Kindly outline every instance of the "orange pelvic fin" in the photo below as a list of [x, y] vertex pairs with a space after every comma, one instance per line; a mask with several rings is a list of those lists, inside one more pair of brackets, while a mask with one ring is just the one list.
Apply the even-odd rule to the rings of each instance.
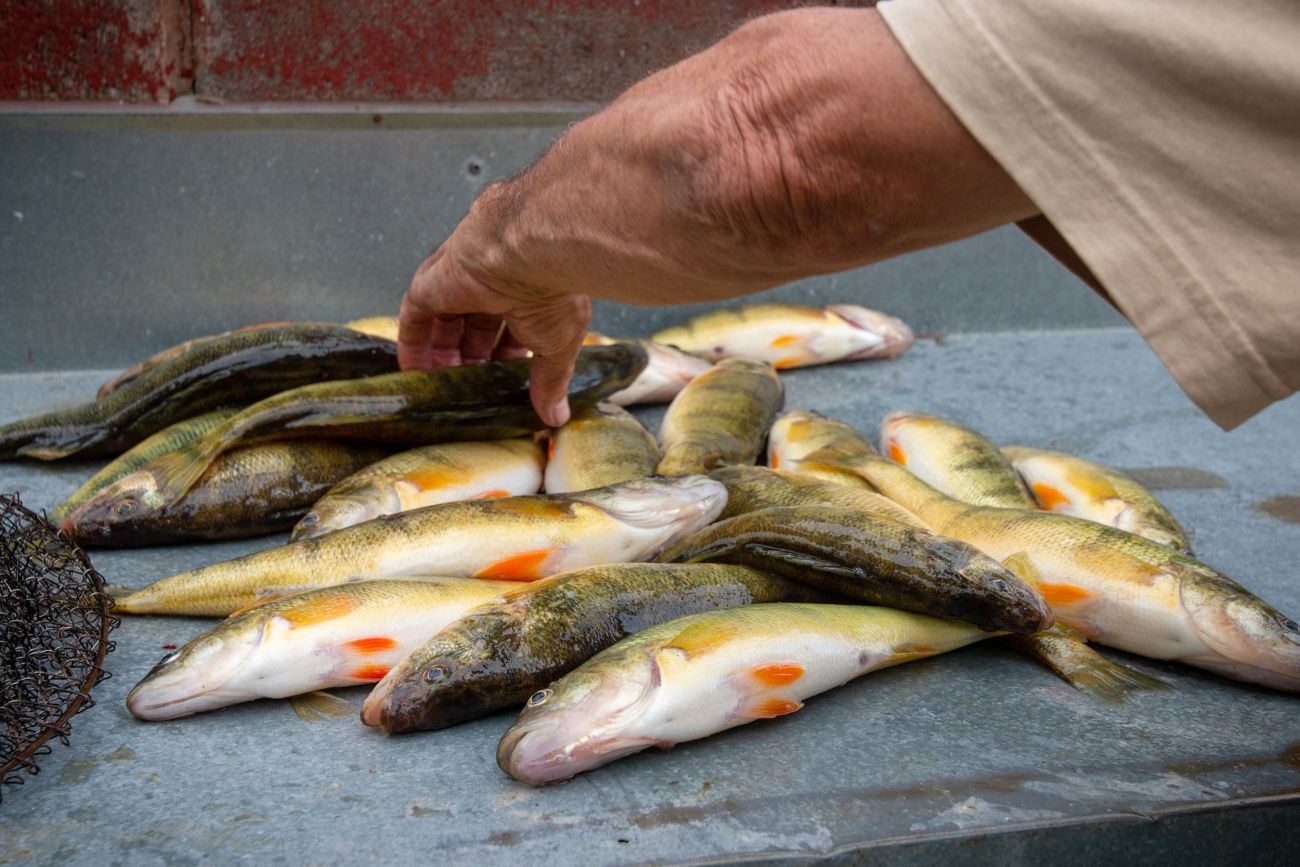
[[744, 708], [742, 712], [743, 716], [754, 719], [773, 718], [793, 713], [797, 711], [803, 706], [801, 702], [773, 697], [767, 697], [759, 700]]
[[777, 369], [787, 369], [799, 366], [805, 363], [806, 359], [802, 356], [788, 356], [778, 359], [773, 362], [773, 367]]
[[531, 581], [545, 576], [542, 566], [545, 561], [562, 548], [552, 547], [518, 553], [489, 565], [474, 575], [475, 578], [494, 580]]
[[765, 687], [776, 687], [791, 684], [802, 678], [806, 670], [800, 663], [778, 663], [752, 668], [749, 673], [752, 677]]
[[395, 639], [384, 636], [374, 636], [347, 641], [344, 645], [351, 650], [363, 654], [372, 654], [394, 649], [398, 647], [398, 643]]
[[1074, 585], [1059, 583], [1038, 583], [1037, 588], [1047, 603], [1054, 607], [1060, 605], [1069, 605], [1095, 598], [1097, 594], [1091, 591]]
[[895, 441], [890, 441], [887, 448], [887, 453], [891, 460], [902, 465], [906, 465], [907, 461], [906, 453], [900, 445]]
[[382, 679], [388, 672], [390, 667], [382, 664], [364, 664], [348, 672], [348, 676], [352, 679], [361, 682], [376, 682]]
[[1057, 512], [1062, 511], [1070, 506], [1069, 498], [1057, 488], [1040, 482], [1032, 485], [1032, 491], [1035, 498], [1043, 510]]

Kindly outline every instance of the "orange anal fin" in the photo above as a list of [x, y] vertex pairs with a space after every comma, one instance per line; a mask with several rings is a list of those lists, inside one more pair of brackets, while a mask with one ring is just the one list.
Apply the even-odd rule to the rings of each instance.
[[906, 453], [900, 445], [895, 441], [890, 441], [887, 448], [887, 452], [890, 459], [897, 463], [904, 465], [907, 463]]
[[382, 664], [364, 664], [348, 672], [348, 677], [359, 682], [376, 682], [382, 679], [388, 672], [390, 667]]
[[769, 465], [771, 469], [779, 469], [780, 465], [780, 456], [778, 452], [772, 451], [770, 458]]
[[553, 460], [556, 452], [557, 445], [555, 435], [548, 436], [546, 451], [546, 458], [548, 462]]
[[384, 636], [374, 636], [347, 641], [344, 646], [355, 652], [363, 654], [372, 654], [394, 649], [398, 647], [398, 643], [395, 639]]
[[1032, 485], [1032, 493], [1043, 510], [1056, 512], [1063, 511], [1070, 506], [1069, 498], [1057, 488], [1043, 483], [1036, 483]]
[[551, 555], [561, 550], [558, 546], [519, 553], [496, 562], [479, 571], [473, 576], [480, 579], [499, 580], [531, 581], [543, 577], [542, 565]]
[[779, 663], [752, 668], [749, 673], [757, 681], [765, 687], [776, 687], [791, 684], [800, 679], [805, 673], [805, 667], [797, 663]]
[[1036, 588], [1047, 602], [1054, 607], [1059, 605], [1065, 606], [1096, 598], [1096, 593], [1074, 585], [1055, 583], [1038, 583]]
[[757, 701], [745, 708], [742, 714], [746, 717], [755, 719], [772, 718], [790, 714], [797, 711], [803, 706], [801, 702], [773, 697], [769, 697]]
[[784, 335], [774, 338], [770, 343], [770, 347], [778, 348], [790, 346], [798, 343], [803, 339], [798, 335]]
[[504, 489], [495, 489], [483, 492], [474, 497], [473, 499], [489, 499], [510, 496], [510, 492]]
[[788, 356], [778, 359], [773, 362], [773, 367], [777, 369], [787, 369], [797, 367], [806, 363], [806, 359], [802, 356]]

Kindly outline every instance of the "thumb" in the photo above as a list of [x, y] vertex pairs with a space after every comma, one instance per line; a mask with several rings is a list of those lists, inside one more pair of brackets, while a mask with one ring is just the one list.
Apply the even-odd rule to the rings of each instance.
[[534, 354], [531, 361], [530, 396], [533, 404], [544, 423], [553, 428], [562, 426], [569, 420], [571, 413], [567, 397], [568, 387], [573, 374], [580, 344], [553, 355]]

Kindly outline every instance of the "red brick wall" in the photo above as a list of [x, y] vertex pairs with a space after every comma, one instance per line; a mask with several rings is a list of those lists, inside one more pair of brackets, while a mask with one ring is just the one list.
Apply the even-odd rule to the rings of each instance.
[[804, 3], [788, 0], [548, 0], [542, 3], [517, 0], [91, 0], [0, 0], [0, 99], [167, 101], [182, 93], [233, 101], [292, 100], [358, 101], [606, 100], [640, 77], [712, 42], [743, 20], [763, 12], [800, 5], [871, 5], [863, 2]]

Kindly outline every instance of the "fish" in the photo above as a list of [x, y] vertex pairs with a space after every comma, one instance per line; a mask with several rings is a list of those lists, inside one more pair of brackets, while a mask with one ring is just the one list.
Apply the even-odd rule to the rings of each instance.
[[894, 357], [906, 351], [914, 343], [915, 337], [910, 327], [900, 319], [858, 305], [834, 304], [821, 309], [806, 306], [769, 303], [720, 308], [654, 334], [651, 339], [715, 361], [725, 358], [744, 357], [768, 362], [779, 370], [841, 361]]
[[49, 512], [49, 521], [72, 533], [72, 527], [66, 523], [71, 514], [101, 490], [160, 455], [174, 450], [196, 439], [237, 412], [239, 408], [231, 407], [210, 412], [176, 423], [147, 438], [111, 462], [89, 479], [71, 495]]
[[653, 746], [665, 748], [758, 720], [783, 716], [800, 710], [805, 700], [869, 672], [961, 648], [991, 635], [971, 625], [881, 607], [790, 603], [769, 603], [688, 615], [652, 627], [614, 644], [543, 690], [536, 691], [498, 745], [497, 760], [504, 773], [531, 786], [557, 782]]
[[1156, 497], [1140, 484], [1119, 471], [1088, 460], [1059, 452], [1011, 446], [1001, 449], [1032, 494], [1034, 501], [1042, 509], [1094, 521], [1144, 537], [1188, 556], [1192, 555], [1191, 546], [1181, 525]]
[[[310, 324], [290, 321], [274, 321], [243, 326], [218, 334], [194, 338], [160, 351], [143, 361], [129, 367], [104, 383], [97, 392], [96, 398], [101, 399], [137, 378], [143, 373], [161, 364], [172, 360], [201, 344], [241, 332], [275, 328], [286, 328], [301, 324]], [[328, 323], [309, 323], [327, 327]]]
[[53, 460], [76, 455], [83, 458], [117, 455], [171, 424], [225, 406], [250, 403], [281, 391], [325, 380], [370, 376], [396, 370], [396, 345], [338, 326], [296, 325], [236, 332], [206, 341], [154, 367], [102, 399], [0, 426], [0, 461], [20, 457]]
[[229, 617], [162, 658], [128, 694], [125, 706], [135, 718], [147, 721], [171, 720], [261, 698], [286, 698], [329, 688], [375, 683], [410, 652], [463, 613], [500, 595], [514, 584], [453, 578], [420, 579], [367, 581], [314, 590], [265, 603]]
[[643, 339], [630, 340], [612, 337], [589, 330], [584, 336], [583, 345], [610, 345], [622, 342], [633, 342], [641, 346], [647, 353], [648, 363], [641, 375], [628, 387], [610, 396], [609, 401], [621, 406], [665, 403], [670, 401], [696, 376], [712, 367], [711, 361], [673, 347]]
[[850, 425], [810, 410], [794, 409], [780, 414], [772, 425], [768, 439], [767, 461], [769, 468], [874, 491], [873, 487], [855, 472], [804, 460], [807, 455], [823, 448], [834, 447], [839, 454], [876, 454], [876, 448]]
[[891, 520], [923, 530], [929, 529], [919, 518], [902, 507], [872, 490], [826, 481], [819, 477], [799, 474], [761, 467], [736, 465], [713, 470], [708, 476], [724, 484], [728, 491], [727, 507], [719, 518], [723, 519], [765, 508], [789, 506], [832, 506], [857, 510], [873, 516]]
[[292, 527], [310, 506], [342, 479], [391, 453], [390, 449], [377, 445], [324, 440], [293, 440], [237, 448], [222, 455], [178, 501], [159, 510], [141, 511], [118, 515], [95, 508], [89, 501], [67, 518], [61, 527], [85, 547], [117, 548], [256, 537], [284, 531]]
[[345, 326], [359, 332], [397, 342], [399, 326], [399, 317], [389, 315], [365, 317], [346, 322]]
[[724, 562], [747, 566], [809, 585], [858, 603], [880, 605], [965, 621], [987, 630], [1029, 634], [1051, 626], [1053, 615], [1041, 596], [1016, 575], [969, 544], [852, 509], [806, 506], [769, 508], [723, 520], [689, 536], [658, 554], [657, 562]]
[[540, 490], [545, 459], [541, 445], [523, 437], [485, 442], [444, 443], [401, 452], [368, 465], [334, 485], [324, 493], [294, 527], [291, 540], [309, 539], [381, 516], [453, 501], [533, 494]]
[[840, 457], [825, 449], [816, 459], [857, 470], [887, 496], [917, 514], [937, 532], [967, 542], [1001, 562], [1014, 557], [1061, 621], [1091, 641], [1150, 658], [1182, 662], [1229, 678], [1290, 692], [1300, 692], [1300, 628], [1295, 621], [1216, 569], [1148, 539], [1095, 522], [1047, 511], [976, 506], [959, 502], [928, 485], [900, 465], [879, 457]]
[[568, 423], [551, 433], [548, 449], [543, 488], [549, 493], [562, 493], [596, 488], [653, 475], [660, 457], [658, 445], [653, 435], [629, 412], [611, 403], [604, 402], [572, 417]]
[[881, 427], [881, 451], [894, 461], [905, 466], [921, 480], [955, 499], [976, 505], [1012, 508], [1033, 508], [1036, 504], [1009, 461], [993, 443], [975, 431], [945, 419], [918, 413], [897, 411], [886, 415]]
[[[1034, 505], [1014, 469], [992, 442], [970, 429], [937, 417], [896, 411], [886, 416], [881, 427], [881, 449], [936, 489], [957, 500], [991, 507], [1023, 509]], [[1033, 635], [1008, 637], [1001, 642], [1041, 663], [1076, 689], [1094, 698], [1111, 703], [1124, 702], [1132, 693], [1168, 687], [1164, 682], [1110, 660], [1088, 646], [1082, 636], [1060, 623]], [[1026, 576], [1004, 561], [1025, 580]]]
[[761, 451], [766, 434], [782, 404], [784, 391], [775, 371], [769, 364], [742, 358], [730, 358], [720, 362], [691, 381], [673, 401], [664, 415], [659, 432], [662, 456], [657, 469], [660, 474], [673, 475], [705, 472], [728, 464], [752, 464]]
[[114, 613], [223, 616], [267, 597], [366, 579], [435, 575], [526, 582], [580, 566], [641, 560], [713, 521], [725, 506], [726, 488], [705, 476], [643, 479], [578, 494], [522, 496], [448, 503], [381, 517], [315, 538], [296, 542], [164, 578], [144, 588], [114, 595]]
[[[296, 437], [349, 438], [409, 445], [426, 445], [437, 442], [507, 439], [545, 428], [532, 406], [529, 393], [529, 360], [517, 359], [473, 365], [396, 373], [362, 379], [340, 380], [287, 390], [252, 405], [183, 448], [157, 458], [100, 492], [95, 499], [96, 507], [119, 514], [158, 509], [179, 499], [221, 453], [236, 446]], [[638, 346], [622, 345], [584, 348], [578, 357], [568, 396], [574, 412], [580, 412], [632, 380], [645, 365], [645, 354]]]
[[772, 601], [826, 601], [818, 591], [744, 567], [715, 564], [656, 564], [638, 563], [594, 566], [565, 572], [521, 587], [465, 613], [403, 659], [373, 689], [362, 708], [362, 722], [395, 733], [439, 729], [524, 704], [530, 696], [618, 640], [666, 620], [696, 612]]

